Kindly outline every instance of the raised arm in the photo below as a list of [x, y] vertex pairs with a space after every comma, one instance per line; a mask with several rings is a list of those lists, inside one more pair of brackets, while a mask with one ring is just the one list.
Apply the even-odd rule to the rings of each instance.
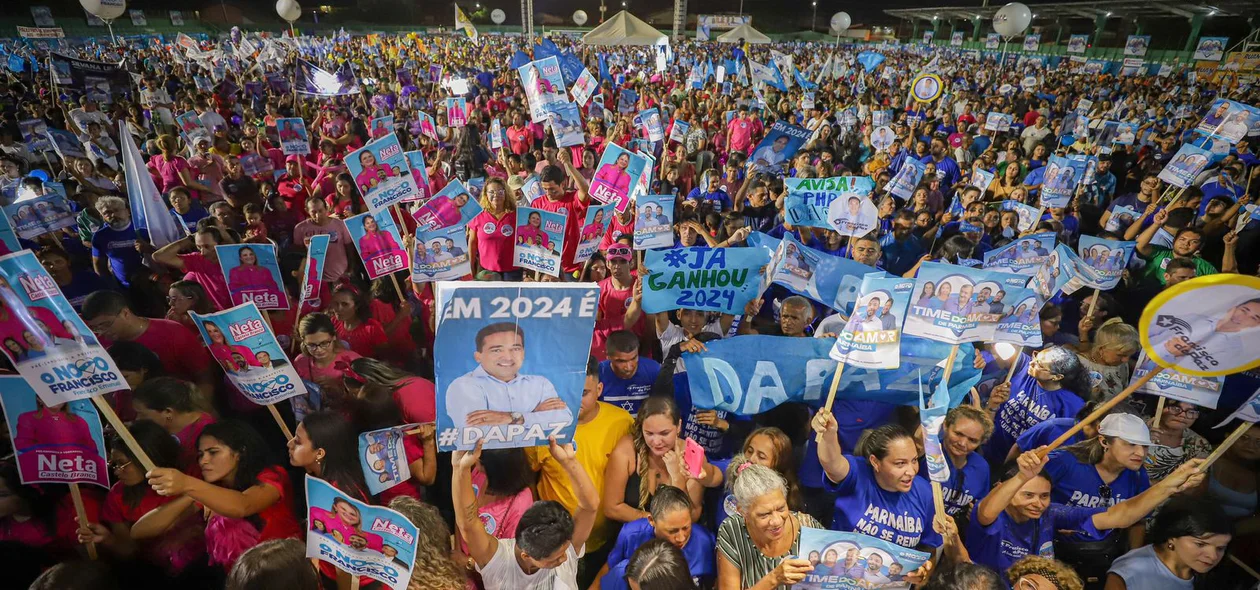
[[154, 261], [173, 268], [177, 270], [184, 270], [185, 266], [184, 261], [179, 257], [180, 252], [185, 246], [194, 244], [194, 236], [189, 236], [166, 245], [154, 252], [152, 256]]
[[1195, 488], [1204, 482], [1205, 474], [1197, 470], [1205, 459], [1197, 458], [1186, 462], [1169, 475], [1136, 497], [1117, 503], [1104, 512], [1092, 516], [1094, 526], [1100, 530], [1125, 528], [1133, 525], [1144, 518], [1163, 502], [1176, 493]]
[[574, 521], [574, 529], [571, 543], [579, 552], [586, 542], [593, 528], [600, 502], [599, 494], [583, 468], [576, 458], [573, 442], [560, 446], [553, 435], [550, 439], [550, 452], [566, 472], [573, 487], [577, 501], [577, 506], [573, 515]]
[[1017, 461], [1019, 472], [1013, 477], [1001, 483], [988, 494], [980, 503], [977, 510], [977, 518], [980, 525], [985, 526], [991, 525], [1008, 506], [1025, 484], [1038, 476], [1048, 459], [1040, 456], [1037, 449], [1025, 452], [1019, 455]]
[[[1168, 214], [1166, 209], [1156, 212], [1154, 215], [1153, 223], [1140, 233], [1136, 242], [1136, 250], [1144, 257], [1151, 257], [1155, 252], [1155, 247], [1150, 244], [1158, 230], [1162, 227], [1166, 220]], [[1135, 222], [1134, 225], [1139, 225], [1141, 222]]]
[[574, 166], [571, 160], [571, 156], [568, 148], [560, 148], [558, 152], [558, 157], [566, 172], [577, 188], [577, 193], [576, 197], [579, 202], [585, 203], [590, 200], [589, 189], [589, 184], [581, 174]]
[[481, 454], [483, 441], [479, 441], [473, 451], [456, 451], [452, 456], [452, 497], [457, 531], [468, 546], [468, 555], [473, 558], [479, 567], [486, 566], [498, 550], [498, 540], [486, 531], [480, 519], [476, 495], [473, 489], [471, 478], [472, 467], [478, 462]]
[[838, 424], [834, 416], [824, 407], [818, 411], [812, 422], [813, 429], [821, 435], [821, 441], [817, 444], [819, 461], [823, 468], [827, 478], [834, 483], [839, 483], [845, 480], [850, 472], [850, 466], [848, 461], [844, 456], [838, 438]]

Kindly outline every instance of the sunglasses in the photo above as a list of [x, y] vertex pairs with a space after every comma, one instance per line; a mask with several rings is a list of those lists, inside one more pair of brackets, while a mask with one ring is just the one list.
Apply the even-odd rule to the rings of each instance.
[[608, 248], [606, 252], [608, 257], [627, 257], [631, 256], [631, 250], [627, 247], [622, 246], [620, 247], [612, 247]]

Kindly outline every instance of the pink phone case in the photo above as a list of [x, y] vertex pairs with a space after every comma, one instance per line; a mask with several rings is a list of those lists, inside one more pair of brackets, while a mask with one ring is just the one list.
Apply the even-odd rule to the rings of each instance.
[[701, 446], [690, 439], [685, 439], [684, 462], [689, 473], [694, 477], [700, 477], [702, 475], [702, 469], [705, 459], [704, 449]]

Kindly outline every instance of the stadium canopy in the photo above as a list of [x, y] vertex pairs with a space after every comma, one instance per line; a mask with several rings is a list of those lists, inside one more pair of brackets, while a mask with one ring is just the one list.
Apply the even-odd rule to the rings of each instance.
[[[1239, 15], [1254, 9], [1253, 0], [1220, 0], [1210, 5], [1187, 2], [1136, 0], [1103, 0], [1098, 2], [1060, 2], [1028, 4], [1034, 15], [1034, 21], [1080, 18], [1085, 19], [1136, 17], [1148, 18], [1184, 18]], [[1003, 3], [995, 3], [990, 6], [950, 6], [895, 9], [884, 10], [884, 14], [910, 20], [965, 20], [982, 19], [988, 21], [1002, 7]]]
[[771, 39], [767, 36], [754, 28], [750, 24], [744, 23], [717, 37], [717, 42], [732, 43], [737, 43], [742, 39], [750, 44], [764, 44], [771, 43]]
[[645, 46], [668, 44], [668, 37], [650, 25], [626, 11], [621, 11], [583, 36], [582, 43], [589, 45]]

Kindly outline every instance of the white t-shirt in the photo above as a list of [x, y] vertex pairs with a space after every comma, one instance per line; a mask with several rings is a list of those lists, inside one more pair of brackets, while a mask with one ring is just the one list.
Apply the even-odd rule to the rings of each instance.
[[[684, 330], [677, 324], [671, 322], [665, 330], [657, 335], [664, 354], [668, 354], [670, 349], [675, 345], [687, 340]], [[707, 324], [701, 331], [718, 335], [719, 337], [723, 336], [720, 321], [716, 320]], [[686, 371], [685, 366], [680, 357], [675, 367], [675, 374]]]
[[515, 541], [511, 539], [500, 539], [495, 553], [491, 560], [483, 567], [478, 568], [486, 590], [578, 590], [577, 579], [578, 561], [584, 553], [584, 546], [581, 552], [576, 552], [570, 543], [566, 551], [566, 561], [557, 568], [540, 570], [532, 574], [527, 574], [522, 571], [515, 558]]
[[227, 128], [227, 121], [220, 115], [212, 110], [208, 110], [205, 112], [200, 114], [199, 118], [203, 126], [207, 129], [213, 131], [218, 127]]

